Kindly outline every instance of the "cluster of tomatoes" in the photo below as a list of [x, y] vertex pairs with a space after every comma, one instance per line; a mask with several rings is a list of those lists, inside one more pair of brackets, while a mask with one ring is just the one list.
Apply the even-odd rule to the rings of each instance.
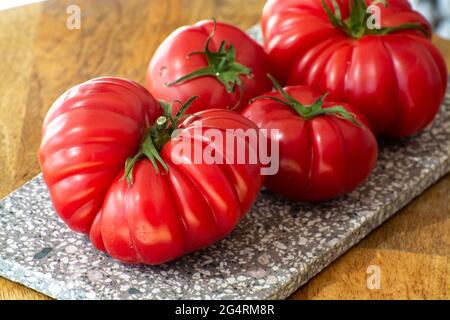
[[[39, 156], [43, 174], [57, 213], [74, 231], [88, 234], [95, 247], [124, 262], [131, 263], [159, 264], [207, 246], [230, 233], [253, 204], [264, 182], [268, 189], [297, 201], [322, 201], [351, 192], [367, 179], [376, 164], [378, 148], [375, 136], [407, 137], [416, 134], [432, 122], [443, 99], [447, 83], [447, 68], [441, 55], [430, 41], [431, 28], [421, 15], [413, 11], [406, 0], [376, 1], [374, 12], [368, 6], [374, 1], [356, 0], [268, 0], [262, 16], [264, 48], [237, 27], [222, 22], [206, 21], [178, 29], [163, 42], [151, 60], [147, 73], [147, 89], [132, 81], [118, 78], [96, 78], [66, 91], [52, 106], [45, 119]], [[173, 151], [181, 141], [172, 135], [175, 130], [190, 131], [200, 122], [203, 128], [214, 128], [223, 132], [229, 129], [278, 129], [279, 135], [267, 137], [279, 143], [279, 170], [274, 176], [261, 177], [261, 163], [197, 163], [174, 158]], [[211, 138], [201, 133], [197, 139], [205, 149]], [[377, 11], [382, 20], [374, 28], [370, 23]]]

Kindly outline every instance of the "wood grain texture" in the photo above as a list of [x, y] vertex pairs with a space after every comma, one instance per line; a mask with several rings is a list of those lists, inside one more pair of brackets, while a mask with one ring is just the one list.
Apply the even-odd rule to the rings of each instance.
[[[41, 126], [44, 116], [54, 100], [69, 87], [93, 77], [111, 75], [127, 77], [143, 83], [148, 61], [160, 42], [177, 27], [213, 17], [235, 24], [245, 29], [258, 22], [264, 0], [96, 0], [78, 0], [58, 1], [54, 0], [0, 12], [0, 151], [0, 197], [5, 196], [40, 172], [36, 154], [39, 144]], [[449, 299], [450, 208], [449, 204], [450, 176], [447, 176], [312, 280], [291, 297], [295, 299], [351, 299], [355, 298], [368, 299]], [[47, 299], [44, 295], [7, 280], [0, 278], [0, 299]], [[66, 29], [67, 7], [73, 4], [80, 6], [82, 18], [80, 31]], [[367, 270], [369, 265], [379, 265], [382, 275], [381, 289], [373, 291], [366, 288]], [[444, 54], [450, 66], [450, 42], [436, 38], [435, 42]]]

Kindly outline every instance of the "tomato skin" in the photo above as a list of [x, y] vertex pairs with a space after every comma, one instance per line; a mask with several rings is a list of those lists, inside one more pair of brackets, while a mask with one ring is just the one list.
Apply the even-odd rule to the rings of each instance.
[[269, 90], [272, 86], [265, 75], [271, 71], [268, 57], [262, 47], [252, 39], [243, 31], [232, 25], [217, 21], [217, 28], [209, 47], [211, 51], [217, 51], [222, 41], [226, 41], [227, 45], [231, 44], [235, 46], [236, 52], [236, 61], [252, 70], [252, 76], [248, 77], [244, 75], [240, 76], [244, 89], [242, 96], [237, 86], [233, 93], [228, 93], [223, 84], [213, 77], [207, 76], [190, 80], [170, 87], [166, 85], [192, 72], [208, 65], [204, 55], [189, 55], [193, 52], [200, 52], [204, 51], [205, 44], [214, 27], [214, 21], [201, 21], [193, 25], [179, 28], [170, 35], [159, 47], [150, 62], [147, 73], [147, 89], [158, 99], [169, 101], [179, 100], [184, 101], [193, 96], [199, 97], [190, 108], [190, 114], [209, 108], [231, 109], [237, 106], [236, 111], [241, 110], [251, 98]]
[[[374, 132], [379, 135], [398, 137], [412, 136], [426, 127], [435, 117], [443, 100], [447, 84], [447, 68], [443, 57], [431, 42], [431, 26], [420, 14], [412, 10], [410, 4], [405, 0], [389, 0], [387, 9], [380, 5], [382, 26], [396, 26], [407, 23], [418, 23], [427, 31], [427, 36], [416, 30], [404, 30], [382, 35], [367, 35], [355, 40], [330, 23], [320, 0], [269, 0], [265, 8], [262, 19], [265, 46], [280, 80], [287, 85], [304, 85], [320, 92], [329, 92], [335, 100], [348, 102], [358, 108], [368, 119]], [[349, 0], [338, 0], [344, 20], [349, 14]]]
[[44, 121], [41, 146], [39, 152], [39, 158], [44, 179], [48, 186], [55, 209], [70, 228], [78, 232], [87, 233], [95, 216], [102, 205], [103, 199], [112, 181], [123, 167], [124, 162], [128, 157], [136, 152], [147, 123], [152, 123], [162, 113], [159, 105], [147, 91], [139, 85], [131, 81], [115, 78], [99, 78], [88, 81], [69, 90], [58, 99], [49, 110]]
[[[146, 130], [162, 113], [161, 107], [146, 89], [131, 81], [117, 78], [100, 78], [88, 81], [69, 90], [56, 101], [46, 116], [39, 156], [44, 179], [48, 186], [53, 204], [57, 213], [72, 230], [89, 235], [94, 246], [121, 261], [127, 263], [160, 264], [207, 246], [227, 235], [243, 217], [255, 200], [263, 183], [258, 164], [174, 164], [171, 150], [180, 142], [178, 138], [172, 138], [162, 149], [160, 154], [170, 169], [167, 174], [161, 166], [158, 174], [148, 158], [140, 159], [133, 170], [133, 184], [129, 185], [123, 177], [125, 160], [135, 155]], [[251, 121], [232, 111], [211, 109], [194, 115], [180, 125], [181, 131], [191, 130], [199, 121], [207, 128], [216, 128], [223, 131], [229, 128], [258, 129]], [[207, 142], [207, 137], [201, 134], [202, 148]]]
[[[275, 101], [267, 99], [258, 99], [244, 109], [241, 114], [254, 122], [262, 129], [279, 129], [279, 134], [267, 139], [277, 139], [279, 146], [280, 169], [276, 175], [266, 177], [266, 188], [293, 200], [304, 201], [321, 201], [331, 199], [349, 193], [363, 183], [368, 177], [375, 167], [378, 153], [378, 148], [376, 140], [364, 116], [359, 113], [357, 109], [348, 104], [334, 102], [326, 98], [323, 107], [327, 108], [339, 105], [351, 113], [362, 126], [359, 127], [347, 120], [342, 119], [332, 115], [321, 115], [306, 121], [290, 107]], [[304, 105], [312, 104], [321, 96], [306, 87], [299, 86], [285, 87], [287, 93]], [[281, 93], [276, 92], [270, 92], [264, 96], [272, 96], [282, 99]]]

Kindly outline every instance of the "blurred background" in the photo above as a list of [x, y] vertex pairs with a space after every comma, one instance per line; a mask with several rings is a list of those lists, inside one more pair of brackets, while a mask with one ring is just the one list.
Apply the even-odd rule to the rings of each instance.
[[442, 37], [450, 40], [450, 0], [410, 0], [410, 1], [415, 9], [423, 14], [432, 24], [435, 30], [435, 33]]

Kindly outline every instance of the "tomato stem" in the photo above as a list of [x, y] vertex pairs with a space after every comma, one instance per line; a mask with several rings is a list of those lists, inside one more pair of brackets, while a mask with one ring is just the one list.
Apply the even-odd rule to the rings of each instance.
[[244, 75], [250, 78], [252, 73], [251, 69], [237, 62], [236, 61], [236, 51], [235, 46], [231, 44], [227, 45], [225, 41], [222, 42], [218, 50], [214, 52], [209, 49], [209, 45], [213, 38], [216, 31], [217, 23], [215, 18], [213, 18], [214, 23], [214, 27], [206, 42], [204, 51], [190, 53], [189, 56], [194, 55], [205, 55], [207, 60], [208, 66], [194, 71], [181, 77], [175, 81], [166, 85], [169, 87], [194, 79], [206, 76], [214, 77], [223, 84], [228, 93], [234, 93], [237, 85], [240, 96], [242, 99], [244, 87], [240, 76]]
[[249, 102], [251, 103], [259, 99], [269, 99], [273, 100], [277, 102], [288, 106], [298, 113], [300, 116], [306, 120], [310, 120], [318, 116], [326, 115], [330, 115], [338, 117], [347, 120], [360, 127], [361, 125], [353, 114], [347, 111], [344, 107], [340, 106], [335, 106], [328, 108], [324, 108], [323, 105], [325, 99], [329, 93], [327, 93], [318, 98], [313, 104], [309, 105], [305, 105], [301, 103], [289, 94], [285, 90], [272, 75], [268, 74], [268, 77], [272, 82], [275, 88], [281, 95], [284, 99], [273, 96], [260, 96], [253, 99]]
[[[335, 26], [343, 30], [346, 34], [355, 39], [359, 39], [366, 35], [383, 35], [402, 30], [418, 30], [428, 36], [427, 30], [419, 23], [406, 23], [398, 26], [392, 27], [369, 28], [368, 21], [371, 17], [372, 13], [368, 11], [368, 7], [365, 0], [354, 0], [350, 10], [350, 15], [345, 21], [343, 18], [338, 4], [336, 0], [332, 0], [334, 12], [332, 10], [327, 4], [325, 0], [322, 0], [322, 5], [331, 23]], [[380, 4], [386, 7], [388, 6], [387, 0], [374, 0], [371, 5]]]
[[125, 177], [130, 187], [133, 183], [133, 169], [138, 161], [144, 158], [148, 158], [152, 164], [156, 172], [160, 174], [158, 163], [168, 172], [168, 167], [162, 158], [159, 153], [166, 143], [170, 141], [173, 133], [178, 127], [180, 120], [190, 115], [184, 114], [187, 110], [198, 97], [194, 96], [189, 99], [184, 103], [177, 101], [173, 103], [180, 103], [181, 107], [175, 116], [172, 115], [173, 105], [165, 102], [161, 100], [160, 103], [164, 114], [157, 119], [154, 125], [148, 128], [145, 132], [136, 155], [127, 159], [125, 163], [125, 170], [123, 178]]

